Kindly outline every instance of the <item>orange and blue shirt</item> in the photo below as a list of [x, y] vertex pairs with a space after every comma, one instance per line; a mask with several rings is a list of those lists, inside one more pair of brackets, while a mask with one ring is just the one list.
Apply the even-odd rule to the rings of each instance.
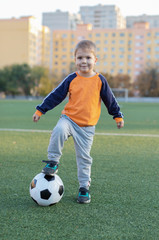
[[62, 112], [62, 114], [67, 116], [77, 124], [82, 127], [83, 126], [92, 126], [96, 125], [99, 119], [101, 111], [101, 100], [103, 101], [107, 109], [109, 114], [113, 116], [114, 119], [122, 119], [124, 115], [120, 112], [120, 108], [104, 76], [98, 73], [93, 76], [88, 78], [81, 76], [76, 72], [69, 75], [59, 84], [57, 88], [56, 88], [46, 96], [41, 104], [36, 107], [37, 111], [36, 112], [39, 116], [46, 113], [47, 111], [52, 109], [62, 102], [66, 97], [69, 93], [69, 99]]

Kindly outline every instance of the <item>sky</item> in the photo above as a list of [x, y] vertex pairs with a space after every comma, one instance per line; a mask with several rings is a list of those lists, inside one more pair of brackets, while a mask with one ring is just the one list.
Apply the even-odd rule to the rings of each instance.
[[72, 0], [43, 0], [45, 1], [37, 0], [0, 0], [0, 19], [6, 18], [10, 18], [14, 17], [18, 18], [22, 16], [34, 16], [41, 22], [43, 12], [50, 12], [57, 11], [55, 10], [59, 9], [62, 11], [68, 11], [71, 13], [78, 13], [80, 9], [80, 6], [94, 6], [98, 4], [109, 5], [116, 5], [120, 8], [121, 12], [124, 17], [129, 16], [134, 16], [143, 14], [152, 15], [159, 15], [159, 1], [157, 0], [130, 0], [132, 1], [126, 0]]

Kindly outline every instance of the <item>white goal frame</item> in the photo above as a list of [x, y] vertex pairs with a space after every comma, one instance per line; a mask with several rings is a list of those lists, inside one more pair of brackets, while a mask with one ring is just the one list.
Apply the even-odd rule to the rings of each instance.
[[115, 97], [119, 99], [123, 99], [123, 101], [127, 102], [128, 100], [128, 89], [126, 88], [118, 89], [120, 88], [113, 88], [111, 89]]

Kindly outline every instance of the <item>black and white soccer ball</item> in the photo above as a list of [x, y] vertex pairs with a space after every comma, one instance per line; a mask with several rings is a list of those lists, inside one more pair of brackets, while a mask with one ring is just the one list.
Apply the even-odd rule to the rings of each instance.
[[60, 177], [56, 174], [54, 176], [50, 176], [46, 175], [43, 173], [38, 173], [33, 179], [30, 184], [29, 190], [31, 198], [39, 205], [42, 206], [49, 206], [58, 203], [61, 199], [64, 193], [64, 186], [62, 181]]

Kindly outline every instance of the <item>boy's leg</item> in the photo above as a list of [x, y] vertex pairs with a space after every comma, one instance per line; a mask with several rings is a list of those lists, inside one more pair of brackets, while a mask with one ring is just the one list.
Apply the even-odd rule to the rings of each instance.
[[47, 165], [43, 168], [42, 172], [47, 175], [54, 175], [58, 170], [58, 165], [60, 158], [62, 154], [62, 150], [64, 145], [64, 141], [66, 141], [70, 135], [70, 133], [69, 129], [70, 129], [69, 125], [69, 121], [63, 117], [61, 117], [58, 122], [54, 129], [51, 135], [49, 144], [48, 149], [48, 161], [43, 161], [47, 163]]
[[95, 129], [95, 127], [93, 126], [91, 127], [79, 127], [74, 135], [73, 135], [76, 153], [77, 167], [78, 173], [78, 177], [80, 188], [84, 188], [89, 189], [90, 184], [91, 180], [91, 174], [92, 158], [90, 155], [91, 148], [92, 146]]
[[71, 134], [69, 129], [70, 129], [69, 125], [69, 121], [63, 117], [61, 117], [58, 122], [57, 124], [53, 130], [51, 135], [49, 144], [48, 149], [48, 160], [52, 161], [59, 162], [59, 160], [62, 154], [62, 150], [64, 145], [64, 143], [68, 138]]

